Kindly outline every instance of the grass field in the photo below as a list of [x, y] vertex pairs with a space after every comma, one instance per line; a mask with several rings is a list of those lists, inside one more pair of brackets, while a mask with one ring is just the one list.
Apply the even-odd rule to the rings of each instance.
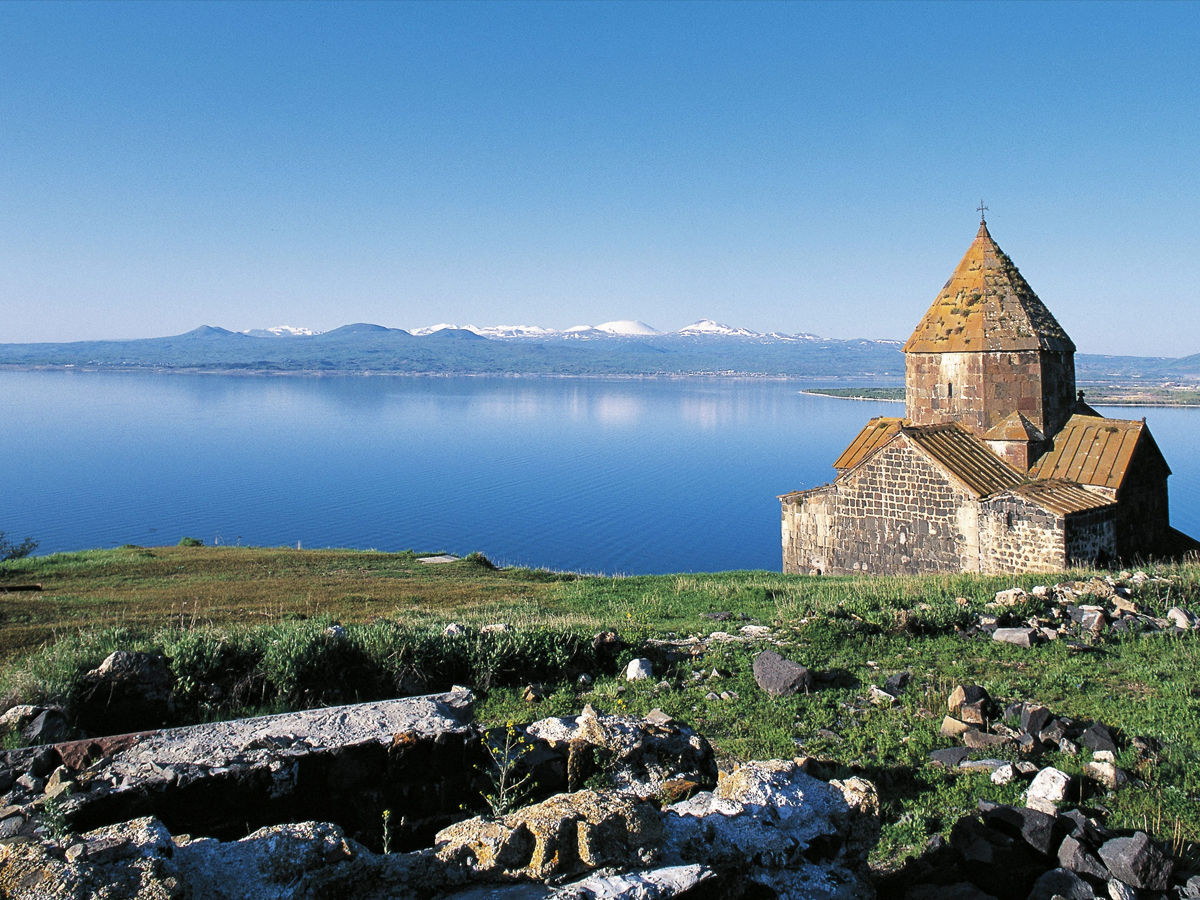
[[[884, 800], [885, 825], [875, 862], [886, 868], [914, 852], [982, 798], [1016, 802], [1023, 784], [993, 785], [986, 775], [954, 774], [928, 765], [928, 752], [951, 743], [938, 735], [947, 695], [959, 681], [979, 682], [997, 699], [1039, 701], [1058, 714], [1103, 721], [1129, 737], [1146, 734], [1163, 741], [1164, 751], [1152, 765], [1123, 750], [1117, 761], [1141, 782], [1089, 802], [1104, 806], [1114, 827], [1145, 827], [1186, 854], [1200, 841], [1200, 644], [1196, 633], [1105, 636], [1083, 652], [1061, 640], [1025, 650], [964, 633], [1000, 589], [1092, 576], [1084, 572], [1052, 576], [808, 577], [756, 572], [608, 578], [521, 569], [495, 570], [481, 557], [430, 566], [413, 554], [220, 547], [123, 548], [20, 560], [2, 570], [0, 585], [41, 583], [41, 592], [0, 593], [0, 710], [16, 702], [57, 702], [72, 707], [79, 678], [115, 648], [165, 652], [176, 672], [177, 722], [442, 689], [457, 681], [483, 689], [478, 714], [487, 723], [577, 713], [586, 702], [609, 711], [647, 712], [656, 706], [699, 729], [726, 761], [807, 755], [874, 779]], [[750, 664], [765, 644], [709, 641], [703, 656], [656, 642], [738, 629], [747, 624], [768, 625], [777, 650], [823, 675], [813, 693], [771, 700], [754, 683]], [[1164, 578], [1142, 587], [1135, 601], [1159, 616], [1174, 604], [1200, 611], [1200, 564], [1148, 569]], [[871, 705], [866, 690], [903, 670], [913, 679], [893, 708]], [[656, 663], [652, 682], [624, 683], [616, 674], [621, 663], [643, 654]], [[616, 657], [604, 660], [591, 644], [594, 633], [615, 630], [626, 644]], [[1084, 759], [1053, 752], [1041, 761], [1078, 774]], [[541, 681], [546, 699], [531, 705], [520, 699], [523, 687]], [[1015, 623], [1039, 611], [1034, 601], [1004, 614]], [[477, 626], [506, 622], [512, 630], [487, 634]], [[459, 637], [443, 634], [449, 621], [468, 626]], [[576, 683], [581, 671], [596, 676], [589, 688]], [[733, 613], [726, 622], [705, 615]]]

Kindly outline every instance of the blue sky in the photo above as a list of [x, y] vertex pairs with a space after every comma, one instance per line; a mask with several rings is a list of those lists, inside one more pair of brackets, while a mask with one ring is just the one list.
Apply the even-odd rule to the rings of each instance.
[[982, 196], [993, 235], [1085, 352], [1184, 355], [1199, 352], [1200, 209], [1200, 4], [444, 3], [5, 4], [0, 13], [0, 342], [171, 335], [205, 323], [240, 329], [285, 324], [324, 329], [359, 320], [406, 328], [440, 322], [566, 326], [637, 317], [664, 331], [707, 317], [758, 330], [807, 331], [833, 337], [906, 337], [975, 235]]

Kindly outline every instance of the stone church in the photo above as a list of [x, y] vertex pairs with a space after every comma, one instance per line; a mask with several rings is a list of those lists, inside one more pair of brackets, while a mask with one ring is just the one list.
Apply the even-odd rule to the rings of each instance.
[[1074, 343], [992, 238], [983, 220], [966, 254], [905, 345], [906, 418], [872, 418], [833, 464], [837, 476], [829, 484], [781, 495], [783, 570], [792, 573], [915, 573], [959, 571], [993, 573], [1060, 570], [1071, 566], [1172, 556], [1197, 544], [1169, 526], [1167, 483], [1170, 470], [1145, 422], [1102, 417], [1075, 391]]

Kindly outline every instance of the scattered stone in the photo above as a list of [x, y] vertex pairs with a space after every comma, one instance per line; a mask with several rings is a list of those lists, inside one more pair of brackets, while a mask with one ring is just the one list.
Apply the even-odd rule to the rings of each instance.
[[1145, 832], [1138, 831], [1131, 837], [1114, 838], [1104, 843], [1099, 849], [1099, 856], [1114, 877], [1134, 888], [1155, 891], [1165, 891], [1169, 886], [1174, 867], [1174, 861], [1153, 843]]
[[626, 681], [636, 681], [650, 679], [653, 675], [653, 668], [650, 660], [644, 657], [634, 659], [629, 662], [624, 671], [624, 677]]
[[945, 737], [954, 738], [958, 738], [968, 730], [967, 724], [951, 716], [947, 716], [943, 718], [940, 730], [940, 734]]
[[888, 693], [895, 697], [899, 695], [908, 685], [912, 677], [910, 672], [905, 671], [893, 674], [886, 679], [882, 688]]
[[1045, 767], [1037, 773], [1026, 792], [1026, 805], [1031, 808], [1052, 815], [1056, 814], [1058, 805], [1066, 798], [1071, 782], [1070, 776], [1055, 767]]
[[1137, 891], [1117, 879], [1109, 879], [1106, 885], [1108, 894], [1111, 900], [1138, 900]]
[[542, 684], [538, 683], [534, 683], [526, 686], [523, 691], [522, 698], [525, 703], [531, 704], [539, 702], [544, 699], [544, 688]]
[[70, 735], [71, 730], [69, 721], [65, 713], [57, 707], [50, 707], [41, 710], [25, 725], [19, 730], [23, 740], [29, 745], [55, 743], [67, 739]]
[[875, 685], [871, 685], [868, 690], [868, 698], [872, 704], [879, 706], [888, 707], [895, 705], [897, 701], [897, 697]]
[[701, 618], [717, 621], [727, 621], [733, 618], [732, 612], [726, 611], [717, 611], [715, 612], [707, 612], [699, 614]]
[[581, 689], [588, 689], [594, 684], [594, 677], [588, 673], [581, 673], [576, 680], [576, 686]]
[[969, 756], [969, 752], [968, 748], [962, 747], [949, 747], [930, 752], [930, 760], [936, 765], [948, 768], [957, 768]]
[[992, 749], [1012, 745], [1012, 740], [1004, 735], [989, 733], [973, 729], [969, 729], [961, 735], [965, 747], [972, 749]]
[[1040, 641], [1041, 635], [1037, 629], [1026, 627], [1015, 627], [1011, 628], [997, 628], [992, 635], [993, 640], [1027, 648], [1031, 647]]
[[1049, 814], [1035, 808], [1023, 807], [980, 801], [979, 806], [983, 819], [988, 825], [1012, 836], [1020, 838], [1041, 854], [1052, 855], [1060, 835], [1055, 814]]
[[1109, 877], [1109, 871], [1091, 849], [1074, 835], [1070, 834], [1063, 838], [1057, 852], [1057, 857], [1060, 865], [1064, 868], [1099, 881], [1106, 881]]
[[1041, 731], [1047, 726], [1053, 717], [1051, 712], [1047, 707], [1039, 705], [1032, 706], [1024, 704], [1020, 717], [1020, 726], [1022, 730], [1031, 734], [1040, 736]]
[[1072, 741], [1064, 737], [1058, 742], [1059, 750], [1066, 755], [1075, 756], [1079, 755], [1080, 750], [1078, 745]]
[[1166, 618], [1174, 627], [1184, 630], [1192, 629], [1195, 625], [1195, 618], [1192, 614], [1180, 607], [1177, 606], [1170, 608], [1166, 614]]
[[973, 684], [960, 685], [956, 686], [949, 696], [947, 703], [949, 713], [959, 718], [961, 709], [965, 704], [976, 704], [982, 701], [990, 700], [988, 693], [983, 687]]
[[990, 779], [994, 784], [1001, 785], [1007, 784], [1014, 780], [1016, 776], [1016, 771], [1013, 765], [1007, 763], [995, 769], [991, 774]]
[[1093, 752], [1106, 750], [1115, 754], [1119, 749], [1112, 733], [1109, 728], [1101, 723], [1095, 722], [1079, 736], [1079, 743]]
[[1004, 760], [991, 758], [983, 759], [964, 759], [958, 765], [958, 769], [969, 772], [980, 772], [992, 774], [1006, 764]]
[[1001, 591], [995, 594], [994, 602], [1002, 606], [1012, 606], [1017, 605], [1025, 601], [1028, 596], [1024, 590], [1018, 587]]
[[779, 697], [809, 691], [813, 685], [813, 676], [807, 668], [770, 650], [763, 650], [753, 661], [753, 672], [757, 685], [770, 696]]
[[443, 635], [449, 637], [457, 637], [465, 635], [467, 632], [465, 627], [461, 624], [452, 622], [446, 625], [443, 630]]
[[1017, 772], [1023, 776], [1030, 776], [1035, 775], [1039, 768], [1037, 764], [1026, 760], [1019, 760], [1014, 764]]
[[1090, 884], [1073, 872], [1063, 868], [1057, 868], [1048, 871], [1038, 878], [1027, 900], [1093, 900], [1094, 893]]
[[481, 627], [481, 633], [493, 634], [506, 633], [513, 631], [511, 627], [508, 623], [493, 623]]

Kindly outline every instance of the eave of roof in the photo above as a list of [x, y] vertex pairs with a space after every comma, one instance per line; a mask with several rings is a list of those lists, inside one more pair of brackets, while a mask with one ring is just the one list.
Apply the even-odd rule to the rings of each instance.
[[981, 223], [975, 239], [953, 273], [904, 346], [905, 353], [940, 353], [944, 352], [1033, 350], [1074, 351], [1075, 346], [1065, 331], [1038, 297], [1013, 263], [994, 242], [985, 223]]
[[900, 430], [904, 419], [888, 417], [878, 417], [870, 420], [832, 465], [839, 472], [854, 467], [871, 455], [876, 449], [885, 443]]
[[1036, 480], [1016, 486], [1008, 492], [1022, 497], [1058, 515], [1066, 515], [1116, 505], [1113, 500], [1072, 482], [1057, 480]]
[[1041, 431], [1020, 412], [1015, 411], [983, 434], [983, 439], [990, 441], [1041, 441], [1045, 439]]
[[1144, 437], [1152, 441], [1144, 421], [1114, 419], [1076, 414], [1071, 417], [1054, 439], [1053, 447], [1031, 468], [1031, 475], [1038, 479], [1055, 479], [1115, 489], [1120, 489], [1139, 442]]

